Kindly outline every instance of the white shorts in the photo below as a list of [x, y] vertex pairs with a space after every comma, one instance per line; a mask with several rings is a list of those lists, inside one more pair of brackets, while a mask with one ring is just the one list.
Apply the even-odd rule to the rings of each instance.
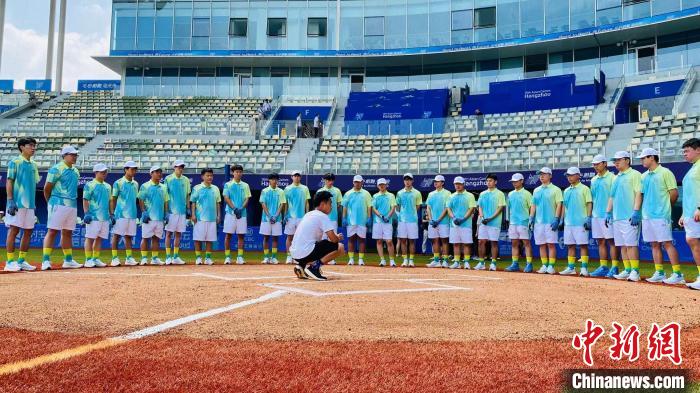
[[259, 230], [259, 234], [267, 236], [282, 236], [282, 224], [279, 222], [272, 224], [268, 221], [269, 222], [261, 222]]
[[193, 241], [215, 242], [217, 239], [216, 222], [212, 221], [197, 221], [194, 226], [193, 233]]
[[23, 229], [33, 229], [35, 225], [36, 221], [35, 213], [35, 209], [19, 208], [14, 216], [6, 215], [4, 219], [6, 226], [12, 226], [17, 227]]
[[497, 227], [485, 225], [478, 225], [478, 239], [481, 240], [498, 241], [500, 236], [500, 227]]
[[247, 217], [242, 217], [239, 219], [237, 219], [234, 214], [226, 213], [224, 219], [223, 228], [223, 232], [227, 234], [247, 234]]
[[449, 225], [445, 224], [440, 224], [435, 228], [433, 228], [431, 224], [428, 227], [428, 238], [430, 239], [441, 238], [448, 238], [449, 236], [450, 230]]
[[566, 225], [564, 228], [564, 245], [589, 245], [589, 231], [585, 230], [583, 226], [570, 226]]
[[684, 218], [684, 221], [683, 221], [687, 239], [700, 239], [700, 222], [695, 222], [693, 218]]
[[512, 240], [530, 240], [530, 235], [529, 231], [528, 226], [524, 225], [510, 225], [508, 231], [508, 237]]
[[671, 222], [664, 219], [646, 219], [642, 221], [642, 237], [645, 242], [665, 242], [673, 240]]
[[397, 230], [397, 237], [404, 239], [412, 239], [410, 240], [418, 239], [418, 224], [416, 223], [399, 222]]
[[473, 244], [473, 235], [471, 227], [451, 227], [449, 231], [449, 243], [454, 244]]
[[347, 229], [347, 236], [348, 238], [352, 236], [356, 235], [361, 238], [366, 238], [367, 227], [363, 225], [348, 225], [346, 229]]
[[67, 230], [72, 231], [76, 228], [77, 208], [60, 205], [48, 205], [48, 217], [47, 228], [54, 230]]
[[184, 233], [186, 230], [187, 219], [185, 214], [170, 214], [168, 218], [168, 223], [165, 227], [165, 231], [167, 232], [174, 233], [172, 232]]
[[104, 239], [109, 239], [109, 221], [93, 221], [86, 225], [85, 237], [89, 239], [95, 239], [99, 238]]
[[558, 232], [551, 229], [551, 224], [547, 224], [543, 223], [538, 224], [536, 223], [534, 227], [534, 239], [536, 245], [553, 244], [558, 244]]
[[379, 239], [386, 240], [392, 240], [393, 236], [393, 227], [391, 223], [374, 223], [372, 229], [372, 239], [379, 240]]
[[136, 219], [118, 218], [115, 223], [113, 227], [112, 233], [119, 236], [128, 236], [132, 237], [136, 235]]
[[142, 225], [142, 238], [148, 239], [154, 237], [161, 239], [163, 238], [164, 221], [151, 220], [147, 223]]
[[625, 246], [629, 247], [638, 246], [639, 240], [639, 227], [632, 226], [629, 220], [619, 220], [613, 222], [613, 230], [614, 240], [615, 246]]
[[613, 230], [612, 226], [606, 226], [605, 222], [605, 218], [597, 218], [593, 217], [591, 221], [592, 231], [592, 238], [597, 239], [612, 239], [614, 238], [613, 234]]
[[289, 218], [284, 228], [284, 234], [289, 235], [294, 235], [296, 231], [296, 229], [301, 220], [300, 218]]

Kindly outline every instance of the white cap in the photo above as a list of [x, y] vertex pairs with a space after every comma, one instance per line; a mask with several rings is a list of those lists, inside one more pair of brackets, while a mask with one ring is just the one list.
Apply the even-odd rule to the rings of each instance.
[[458, 176], [453, 180], [453, 184], [458, 184], [456, 183], [463, 184], [465, 182], [463, 177], [459, 176]]
[[387, 184], [387, 180], [384, 178], [379, 178], [377, 181], [377, 185], [381, 185], [382, 184], [386, 185]]
[[510, 180], [510, 182], [512, 182], [524, 180], [524, 176], [520, 173], [517, 173], [513, 174]]
[[607, 162], [607, 158], [603, 155], [601, 154], [599, 154], [593, 157], [591, 164], [597, 164], [603, 162]]
[[162, 169], [159, 165], [155, 165], [150, 168], [149, 173], [152, 173], [159, 170], [163, 170]]
[[77, 154], [79, 153], [77, 149], [75, 147], [68, 145], [69, 146], [64, 146], [61, 150], [61, 156], [63, 156], [69, 154]]
[[543, 173], [552, 175], [552, 170], [548, 167], [543, 167], [537, 172], [537, 174], [541, 174]]
[[173, 167], [184, 166], [185, 166], [185, 162], [182, 160], [179, 159], [175, 161], [174, 160]]
[[361, 182], [363, 181], [363, 177], [360, 175], [355, 175], [353, 178], [353, 182]]
[[436, 175], [434, 179], [434, 181], [440, 181], [444, 182], [445, 180], [444, 176], [442, 175]]
[[99, 163], [93, 166], [93, 172], [100, 172], [107, 171], [108, 169], [108, 168], [105, 164], [101, 163]]
[[138, 165], [133, 161], [127, 161], [124, 165], [123, 167], [126, 168], [138, 168]]
[[660, 156], [660, 154], [657, 150], [653, 148], [647, 147], [648, 148], [644, 148], [637, 157], [638, 158], [640, 159], [649, 156]]
[[403, 176], [403, 178], [409, 177], [407, 178], [413, 179], [413, 175], [410, 173], [405, 173]]
[[301, 176], [301, 172], [299, 170], [295, 170], [293, 171], [292, 172], [292, 176], [297, 175]]
[[571, 167], [567, 169], [566, 175], [580, 175], [581, 173], [579, 168], [577, 167]]
[[625, 158], [629, 158], [631, 157], [628, 151], [619, 151], [615, 153], [613, 157], [613, 160]]

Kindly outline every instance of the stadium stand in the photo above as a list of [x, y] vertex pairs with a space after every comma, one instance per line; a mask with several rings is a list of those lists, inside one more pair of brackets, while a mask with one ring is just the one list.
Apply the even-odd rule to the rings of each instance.
[[[40, 169], [47, 169], [56, 163], [60, 158], [60, 151], [63, 146], [68, 145], [72, 145], [79, 148], [89, 142], [90, 138], [83, 136], [67, 136], [62, 133], [47, 133], [37, 137], [40, 141], [40, 148], [38, 148], [34, 159]], [[4, 132], [0, 138], [0, 162], [7, 163], [9, 160], [18, 156], [17, 139], [17, 135], [6, 132]]]
[[684, 141], [694, 137], [700, 138], [700, 114], [690, 115], [683, 113], [679, 113], [678, 115], [656, 116], [651, 119], [643, 119], [637, 124], [634, 136], [630, 142], [630, 151], [636, 153], [645, 147], [654, 147], [662, 153], [663, 161], [682, 161], [682, 151], [681, 147]]

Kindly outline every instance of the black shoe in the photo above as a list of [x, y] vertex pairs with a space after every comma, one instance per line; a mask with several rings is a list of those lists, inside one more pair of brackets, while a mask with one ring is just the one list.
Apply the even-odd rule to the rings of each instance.
[[321, 266], [321, 261], [317, 261], [312, 264], [308, 266], [304, 269], [305, 272], [307, 277], [313, 279], [321, 281], [324, 281], [328, 279], [322, 275], [320, 270]]
[[308, 277], [304, 270], [306, 270], [299, 265], [295, 265], [294, 268], [294, 272], [299, 279], [308, 279]]

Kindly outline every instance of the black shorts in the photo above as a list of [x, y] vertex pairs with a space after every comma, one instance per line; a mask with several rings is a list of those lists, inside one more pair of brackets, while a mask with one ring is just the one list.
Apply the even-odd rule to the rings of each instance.
[[294, 259], [298, 262], [303, 265], [320, 259], [333, 252], [338, 250], [338, 243], [335, 243], [328, 240], [321, 240], [315, 244], [314, 248], [311, 253], [307, 256], [299, 259]]

